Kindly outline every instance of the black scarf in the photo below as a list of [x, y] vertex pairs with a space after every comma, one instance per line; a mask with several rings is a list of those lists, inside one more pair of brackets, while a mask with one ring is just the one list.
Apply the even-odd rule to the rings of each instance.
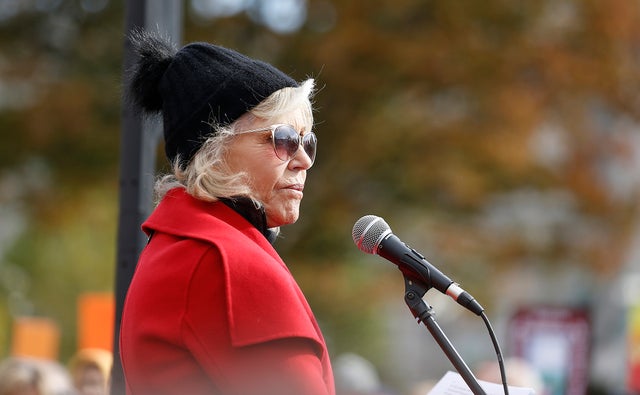
[[219, 198], [219, 200], [239, 214], [260, 231], [271, 244], [273, 244], [278, 236], [278, 232], [268, 228], [267, 225], [266, 214], [263, 206], [257, 207], [253, 200], [247, 197], [241, 196], [228, 198]]

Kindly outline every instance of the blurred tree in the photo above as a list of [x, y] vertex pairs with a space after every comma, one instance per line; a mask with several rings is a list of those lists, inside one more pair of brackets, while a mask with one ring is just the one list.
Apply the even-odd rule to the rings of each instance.
[[[0, 223], [1, 233], [9, 233], [14, 242], [0, 249], [0, 272], [3, 278], [0, 296], [8, 308], [1, 311], [0, 325], [9, 330], [11, 318], [17, 315], [42, 315], [54, 318], [63, 330], [61, 357], [66, 358], [76, 350], [76, 297], [84, 291], [111, 291], [113, 287], [117, 209], [117, 179], [119, 131], [121, 52], [124, 36], [122, 29], [122, 7], [116, 3], [106, 7], [107, 2], [85, 1], [81, 2], [57, 1], [52, 2], [3, 2], [0, 6], [0, 170], [0, 207], [14, 207], [14, 220]], [[8, 343], [2, 342], [2, 349], [8, 351]], [[104, 8], [95, 6], [104, 3]]]

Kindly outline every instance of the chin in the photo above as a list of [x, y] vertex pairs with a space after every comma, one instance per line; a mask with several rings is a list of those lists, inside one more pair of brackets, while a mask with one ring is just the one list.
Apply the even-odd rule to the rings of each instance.
[[269, 228], [277, 227], [292, 224], [298, 220], [300, 211], [300, 200], [294, 201], [289, 200], [287, 201], [271, 201], [264, 204], [265, 212], [267, 219], [267, 224]]
[[297, 221], [299, 217], [299, 213], [297, 211], [294, 213], [286, 213], [274, 216], [267, 215], [267, 223], [269, 228], [279, 227], [281, 226], [293, 224]]

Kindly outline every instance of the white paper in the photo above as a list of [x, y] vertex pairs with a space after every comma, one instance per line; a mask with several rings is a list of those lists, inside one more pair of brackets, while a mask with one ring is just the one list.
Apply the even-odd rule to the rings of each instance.
[[[450, 371], [445, 374], [429, 392], [428, 395], [473, 395], [473, 393], [460, 374], [456, 372]], [[504, 389], [502, 384], [499, 384], [478, 380], [479, 384], [483, 388], [487, 395], [504, 395]], [[535, 391], [531, 388], [508, 386], [509, 391], [509, 395], [535, 395]]]

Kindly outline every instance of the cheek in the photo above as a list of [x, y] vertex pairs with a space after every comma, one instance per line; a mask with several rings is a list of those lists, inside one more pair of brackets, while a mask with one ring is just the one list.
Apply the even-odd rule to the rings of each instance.
[[285, 173], [287, 166], [287, 162], [283, 162], [276, 156], [272, 146], [259, 141], [251, 140], [248, 137], [243, 140], [236, 140], [233, 145], [229, 147], [226, 159], [232, 173], [244, 172], [248, 178], [249, 188], [251, 189], [253, 197], [266, 205], [273, 201], [278, 200], [278, 195], [275, 189], [278, 183]]
[[246, 145], [237, 144], [229, 148], [226, 153], [225, 160], [230, 169], [234, 172], [245, 172], [251, 174], [255, 174], [255, 171], [260, 169], [260, 164], [266, 165], [269, 161], [271, 156], [268, 151], [259, 146], [244, 144]]
[[275, 155], [272, 149], [268, 150], [263, 146], [247, 144], [249, 145], [240, 145], [232, 147], [227, 151], [226, 162], [229, 168], [232, 173], [244, 173], [248, 175], [250, 186], [253, 191], [263, 193], [266, 189], [270, 189], [268, 184], [273, 184], [275, 179], [274, 170], [281, 162]]
[[282, 164], [282, 162], [276, 158], [277, 162], [272, 158], [261, 156], [263, 157], [255, 157], [257, 159], [247, 171], [251, 179], [251, 188], [259, 200], [265, 203], [272, 199], [274, 195], [274, 189], [279, 180], [282, 176], [285, 168]]

